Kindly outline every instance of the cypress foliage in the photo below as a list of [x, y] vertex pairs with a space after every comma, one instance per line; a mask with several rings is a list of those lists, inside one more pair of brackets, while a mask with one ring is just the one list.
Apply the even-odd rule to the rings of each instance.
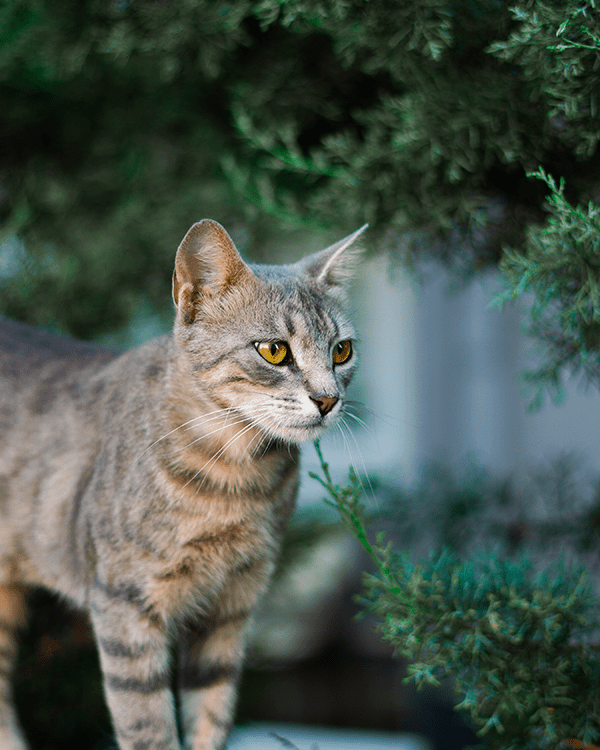
[[[512, 7], [497, 0], [267, 0], [144, 2], [140, 0], [99, 0], [95, 2], [7, 0], [0, 10], [0, 218], [3, 238], [20, 238], [2, 246], [0, 311], [88, 338], [119, 327], [142, 302], [159, 309], [167, 293], [172, 249], [184, 228], [202, 212], [232, 224], [250, 223], [250, 242], [264, 238], [269, 223], [259, 217], [269, 213], [288, 226], [319, 228], [370, 222], [378, 236], [405, 262], [431, 255], [467, 272], [499, 262], [507, 245], [528, 256], [531, 225], [544, 225], [544, 187], [525, 175], [541, 167], [558, 181], [565, 178], [571, 205], [594, 203], [597, 188], [599, 120], [597, 116], [600, 22], [595, 0], [526, 0]], [[552, 355], [544, 376], [550, 380], [567, 361], [564, 346], [560, 355]], [[547, 247], [560, 254], [566, 241], [562, 228]], [[587, 333], [583, 364], [595, 336]]]
[[573, 374], [581, 369], [596, 386], [600, 383], [600, 205], [590, 201], [586, 207], [570, 204], [566, 197], [564, 179], [558, 186], [553, 178], [541, 168], [530, 176], [545, 182], [551, 191], [547, 201], [549, 218], [546, 224], [528, 227], [524, 248], [505, 252], [500, 264], [508, 283], [507, 290], [493, 301], [498, 305], [509, 298], [515, 298], [527, 291], [534, 293], [534, 300], [529, 313], [529, 332], [545, 344], [545, 357], [537, 371], [525, 374], [528, 380], [540, 386], [532, 404], [533, 408], [540, 406], [545, 388], [561, 395], [561, 373], [566, 368]]
[[10, 0], [0, 10], [0, 136], [2, 140], [0, 210], [4, 238], [20, 238], [3, 245], [2, 312], [23, 320], [53, 326], [85, 339], [123, 325], [143, 297], [158, 307], [167, 299], [173, 249], [185, 229], [206, 205], [216, 213], [216, 204], [226, 202], [227, 194], [216, 175], [214, 152], [221, 146], [216, 127], [205, 127], [208, 111], [219, 113], [209, 84], [222, 60], [239, 39], [235, 23], [220, 17], [214, 4], [178, 3], [179, 8], [159, 3]]
[[588, 641], [590, 634], [597, 635], [600, 624], [596, 600], [584, 569], [576, 562], [567, 563], [565, 557], [538, 570], [527, 553], [513, 558], [500, 548], [459, 555], [445, 547], [411, 562], [409, 553], [398, 553], [382, 532], [373, 540], [367, 529], [360, 481], [351, 469], [347, 487], [334, 484], [317, 442], [322, 476], [311, 474], [326, 490], [344, 525], [372, 558], [376, 572], [363, 575], [362, 607], [375, 615], [383, 638], [409, 662], [405, 681], [414, 681], [420, 689], [425, 684], [440, 685], [442, 680], [450, 677], [459, 700], [454, 709], [466, 714], [484, 743], [480, 746], [497, 750], [532, 750], [565, 748], [565, 741], [579, 747], [595, 747], [600, 739], [600, 651]]

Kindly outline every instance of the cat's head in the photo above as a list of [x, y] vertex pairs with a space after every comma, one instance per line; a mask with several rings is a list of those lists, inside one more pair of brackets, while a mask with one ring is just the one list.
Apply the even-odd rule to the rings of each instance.
[[175, 337], [188, 360], [196, 386], [218, 407], [245, 418], [270, 437], [292, 443], [314, 439], [340, 419], [344, 409], [345, 393], [356, 367], [355, 332], [344, 311], [346, 292], [359, 251], [356, 242], [366, 226], [328, 248], [290, 265], [249, 265], [244, 262], [224, 228], [215, 221], [205, 219], [191, 227], [178, 249], [173, 278], [173, 296], [177, 309]]

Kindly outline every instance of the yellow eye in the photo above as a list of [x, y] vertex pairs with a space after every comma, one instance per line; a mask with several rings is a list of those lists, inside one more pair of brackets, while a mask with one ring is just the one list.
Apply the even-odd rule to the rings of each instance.
[[269, 363], [277, 365], [286, 363], [288, 359], [288, 346], [283, 342], [256, 342], [255, 346], [259, 354]]
[[333, 363], [337, 365], [338, 364], [342, 364], [348, 361], [352, 354], [352, 344], [350, 340], [339, 341], [334, 347], [333, 352]]

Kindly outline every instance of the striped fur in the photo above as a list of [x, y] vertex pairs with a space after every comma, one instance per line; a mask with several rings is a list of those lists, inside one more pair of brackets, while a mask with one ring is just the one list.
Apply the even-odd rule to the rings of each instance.
[[[231, 723], [248, 624], [272, 574], [281, 539], [293, 510], [298, 483], [298, 443], [315, 437], [340, 418], [356, 358], [334, 366], [332, 356], [336, 344], [355, 335], [341, 308], [355, 240], [362, 230], [328, 249], [291, 266], [247, 266], [222, 226], [206, 219], [190, 229], [177, 252], [172, 290], [177, 309], [173, 335], [123, 354], [58, 337], [9, 321], [0, 321], [0, 750], [24, 750], [25, 744], [11, 708], [9, 679], [15, 656], [17, 631], [25, 619], [25, 591], [39, 585], [59, 592], [89, 613], [98, 645], [107, 698], [120, 750], [177, 750], [179, 745], [171, 684], [173, 644], [178, 646], [181, 718], [187, 750], [224, 749]], [[259, 355], [256, 342], [285, 342], [292, 355], [283, 365], [271, 364]]]

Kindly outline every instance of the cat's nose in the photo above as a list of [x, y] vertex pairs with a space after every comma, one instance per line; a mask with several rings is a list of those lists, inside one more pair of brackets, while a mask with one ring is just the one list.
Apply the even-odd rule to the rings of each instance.
[[321, 416], [324, 416], [330, 412], [338, 401], [338, 397], [334, 397], [324, 396], [319, 395], [314, 397], [310, 396], [311, 400], [316, 403], [319, 409]]

